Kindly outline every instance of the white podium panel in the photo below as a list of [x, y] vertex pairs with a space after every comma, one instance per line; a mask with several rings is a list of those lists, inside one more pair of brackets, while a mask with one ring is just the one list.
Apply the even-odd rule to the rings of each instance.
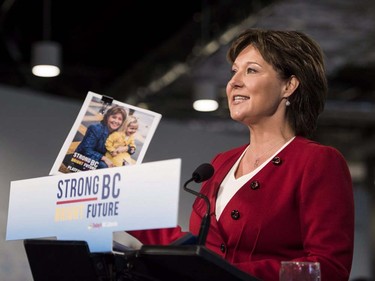
[[112, 232], [121, 231], [173, 227], [177, 225], [181, 167], [181, 159], [167, 160], [128, 166], [43, 177], [11, 182], [6, 240], [54, 237], [61, 240], [84, 240], [88, 242], [91, 252], [107, 252], [112, 251]]

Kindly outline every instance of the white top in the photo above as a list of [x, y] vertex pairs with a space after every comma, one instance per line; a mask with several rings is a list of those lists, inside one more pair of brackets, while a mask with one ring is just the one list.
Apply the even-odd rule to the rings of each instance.
[[243, 157], [246, 151], [248, 150], [249, 146], [246, 148], [228, 173], [227, 175], [221, 183], [216, 202], [216, 219], [219, 220], [221, 214], [227, 204], [237, 191], [248, 181], [256, 174], [270, 161], [296, 137], [293, 137], [286, 143], [277, 151], [270, 157], [254, 170], [249, 173], [242, 176], [236, 179], [234, 174], [238, 166], [240, 161]]

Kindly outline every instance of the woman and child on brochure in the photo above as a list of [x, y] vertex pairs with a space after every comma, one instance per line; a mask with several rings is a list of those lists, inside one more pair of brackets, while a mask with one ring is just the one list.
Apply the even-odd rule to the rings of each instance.
[[133, 115], [129, 115], [123, 107], [116, 105], [114, 105], [105, 113], [101, 122], [89, 126], [85, 135], [75, 151], [98, 162], [98, 169], [112, 167], [117, 167], [135, 163], [131, 156], [136, 152], [135, 135], [139, 127], [137, 118]]

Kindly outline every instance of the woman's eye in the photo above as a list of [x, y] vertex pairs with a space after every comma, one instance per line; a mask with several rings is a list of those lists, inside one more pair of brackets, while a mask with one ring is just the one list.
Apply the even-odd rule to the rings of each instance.
[[246, 72], [247, 74], [256, 72], [256, 70], [252, 68], [248, 67], [250, 68], [247, 68]]

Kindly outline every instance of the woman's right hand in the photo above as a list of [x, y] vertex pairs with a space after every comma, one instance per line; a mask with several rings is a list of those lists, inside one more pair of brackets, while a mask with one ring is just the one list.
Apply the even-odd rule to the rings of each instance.
[[114, 165], [112, 161], [108, 158], [104, 156], [102, 157], [102, 161], [104, 161], [107, 165], [109, 167], [114, 167]]
[[115, 150], [117, 153], [121, 153], [128, 152], [129, 148], [129, 146], [125, 145], [124, 146], [120, 146]]

